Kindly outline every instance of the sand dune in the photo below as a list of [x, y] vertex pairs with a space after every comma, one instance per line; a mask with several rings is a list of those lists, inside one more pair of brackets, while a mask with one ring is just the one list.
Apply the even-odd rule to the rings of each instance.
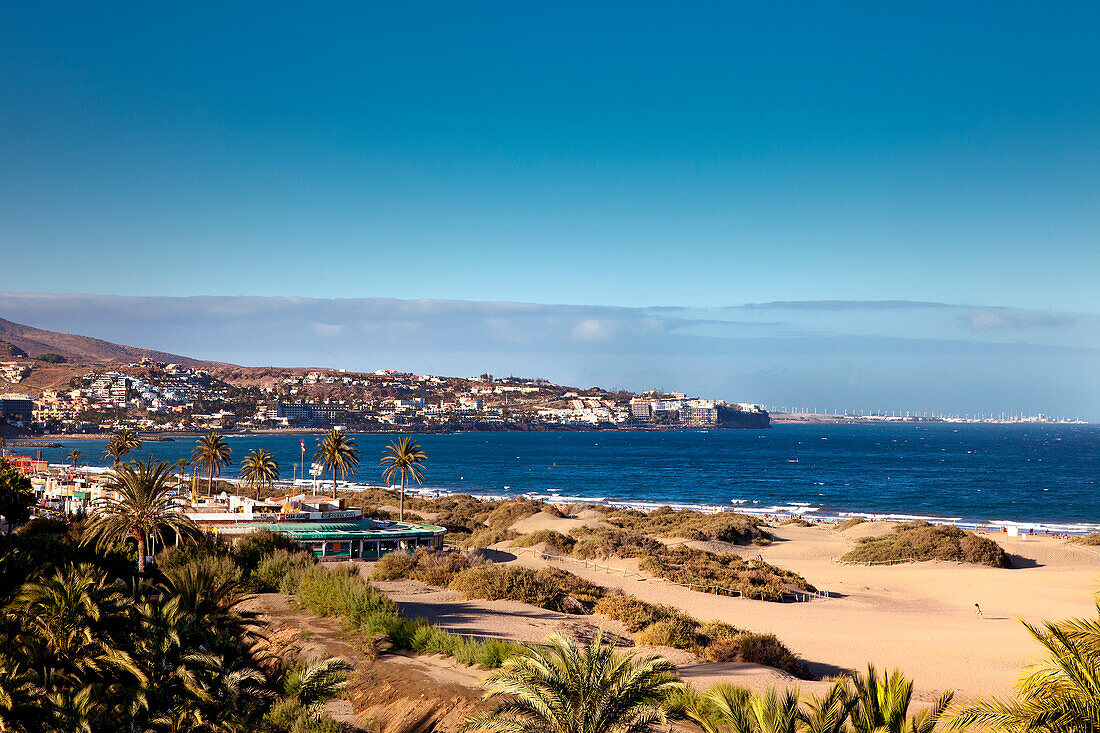
[[[651, 602], [675, 606], [703, 620], [721, 620], [752, 631], [773, 632], [806, 661], [815, 673], [825, 675], [874, 663], [880, 668], [901, 668], [916, 680], [919, 699], [929, 700], [947, 687], [966, 694], [1007, 693], [1020, 671], [1039, 651], [1015, 617], [1037, 621], [1095, 614], [1094, 596], [1100, 579], [1100, 556], [1047, 537], [1012, 539], [995, 534], [989, 535], [1022, 561], [1023, 568], [1007, 570], [949, 563], [925, 563], [876, 567], [839, 565], [833, 560], [848, 550], [848, 543], [830, 528], [787, 525], [775, 529], [776, 542], [767, 547], [743, 547], [736, 550], [800, 573], [818, 587], [835, 592], [841, 597], [804, 603], [779, 604], [701, 594], [654, 580], [640, 580], [565, 562], [553, 563], [601, 585], [618, 588]], [[776, 683], [774, 670], [730, 669], [740, 682], [758, 687]], [[549, 562], [523, 554], [515, 561], [538, 566]], [[604, 564], [637, 570], [637, 561], [611, 561]], [[720, 671], [716, 668], [699, 672], [710, 681]], [[976, 619], [974, 603], [980, 603], [985, 616]]]

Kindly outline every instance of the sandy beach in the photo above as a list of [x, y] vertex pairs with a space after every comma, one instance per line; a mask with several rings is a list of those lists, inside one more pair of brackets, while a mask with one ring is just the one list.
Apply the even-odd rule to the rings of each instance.
[[[862, 669], [871, 661], [880, 669], [900, 668], [915, 681], [917, 699], [930, 702], [943, 689], [952, 689], [965, 696], [1008, 693], [1022, 668], [1040, 652], [1017, 618], [1032, 622], [1095, 614], [1094, 596], [1100, 580], [1100, 553], [1049, 537], [1010, 538], [996, 533], [988, 534], [1013, 556], [1015, 570], [935, 562], [870, 567], [838, 564], [836, 560], [859, 537], [892, 530], [889, 523], [865, 523], [841, 533], [827, 526], [780, 525], [773, 530], [776, 539], [769, 547], [742, 547], [712, 542], [705, 547], [756, 557], [800, 573], [818, 588], [832, 592], [835, 598], [781, 604], [693, 592], [653, 579], [628, 577], [565, 560], [545, 560], [530, 552], [499, 545], [498, 560], [534, 566], [553, 564], [606, 587], [617, 588], [650, 602], [675, 606], [702, 620], [720, 620], [751, 631], [775, 633], [821, 677]], [[597, 616], [571, 617], [513, 603], [463, 600], [456, 594], [407, 583], [384, 589], [414, 615], [425, 615], [449, 629], [528, 641], [581, 624], [603, 624], [608, 631], [621, 632], [614, 622]], [[657, 649], [681, 666], [681, 675], [694, 684], [706, 685], [723, 679], [756, 688], [797, 685], [804, 691], [816, 691], [824, 683], [796, 680], [771, 668], [740, 664], [700, 664], [685, 652]], [[519, 531], [549, 528], [567, 531], [581, 522], [596, 522], [593, 516], [563, 519], [543, 514], [525, 519]], [[600, 561], [611, 567], [637, 570], [637, 560]], [[980, 603], [984, 616], [976, 617], [974, 603]]]

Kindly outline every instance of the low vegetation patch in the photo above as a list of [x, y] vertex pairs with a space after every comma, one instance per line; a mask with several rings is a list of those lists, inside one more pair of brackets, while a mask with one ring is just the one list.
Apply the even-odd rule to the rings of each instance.
[[640, 570], [674, 582], [695, 586], [697, 590], [714, 593], [740, 592], [744, 597], [778, 602], [794, 591], [815, 592], [815, 588], [802, 576], [759, 560], [746, 560], [732, 553], [718, 553], [682, 546], [671, 547], [638, 532], [601, 527], [582, 527], [570, 533], [577, 540], [573, 555], [585, 559], [616, 557], [623, 558], [641, 558]]
[[588, 613], [593, 605], [604, 595], [604, 589], [563, 570], [552, 568], [533, 569], [521, 566], [490, 564], [478, 567], [473, 567], [458, 574], [448, 587], [463, 594], [467, 597], [488, 600], [509, 600], [521, 602], [547, 609], [567, 613]]
[[836, 527], [837, 531], [844, 531], [860, 524], [865, 523], [865, 519], [861, 517], [851, 517]]
[[594, 611], [625, 624], [628, 631], [638, 634], [638, 642], [654, 646], [667, 646], [692, 652], [706, 662], [743, 662], [771, 666], [797, 676], [806, 676], [807, 671], [803, 663], [772, 634], [759, 634], [745, 631], [721, 622], [703, 623], [671, 607], [651, 604], [622, 593], [608, 593], [595, 606]]
[[571, 554], [576, 544], [576, 540], [572, 537], [550, 529], [543, 529], [517, 536], [512, 542], [512, 546], [523, 547], [530, 547], [541, 544], [549, 545], [563, 554]]
[[717, 512], [709, 513], [687, 509], [675, 510], [667, 506], [648, 512], [632, 509], [608, 509], [605, 513], [605, 521], [619, 528], [632, 530], [652, 536], [669, 537], [679, 537], [698, 540], [718, 540], [732, 543], [764, 545], [770, 544], [772, 538], [765, 528], [765, 522], [757, 517], [729, 512]]
[[1091, 534], [1075, 536], [1068, 540], [1072, 543], [1089, 546], [1100, 546], [1100, 533], [1089, 533]]
[[[416, 517], [427, 516], [432, 523], [447, 528], [451, 539], [459, 539], [463, 536], [467, 537], [485, 529], [500, 531], [508, 530], [514, 523], [539, 512], [562, 516], [560, 511], [545, 502], [523, 499], [483, 501], [469, 495], [458, 494], [448, 496], [429, 498], [410, 496], [406, 498], [406, 518], [411, 510], [417, 513]], [[397, 499], [397, 492], [377, 487], [359, 492], [341, 494], [347, 505], [362, 508], [365, 513], [382, 516], [390, 513], [381, 507], [394, 505]]]
[[371, 576], [377, 580], [413, 579], [434, 586], [445, 587], [450, 584], [459, 573], [470, 568], [486, 564], [486, 561], [468, 552], [454, 551], [436, 551], [421, 547], [415, 553], [393, 552], [386, 554], [375, 563]]
[[373, 636], [376, 648], [399, 648], [423, 654], [441, 654], [449, 656], [466, 665], [479, 664], [486, 668], [500, 667], [504, 660], [522, 650], [522, 646], [514, 643], [461, 637], [434, 626], [422, 619], [411, 619], [404, 617], [397, 605], [363, 580], [354, 569], [329, 570], [317, 566], [303, 574], [295, 595], [301, 605], [317, 615], [340, 618], [353, 628]]
[[1011, 564], [1004, 550], [996, 543], [989, 539], [951, 525], [933, 525], [921, 519], [897, 525], [892, 533], [875, 537], [862, 538], [851, 551], [840, 558], [840, 562], [883, 564], [935, 560], [961, 562], [985, 565], [998, 568], [1010, 568]]

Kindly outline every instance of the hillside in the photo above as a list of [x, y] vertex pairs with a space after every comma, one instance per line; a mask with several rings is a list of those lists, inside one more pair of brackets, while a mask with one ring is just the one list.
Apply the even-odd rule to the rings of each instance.
[[143, 349], [114, 343], [90, 337], [54, 332], [23, 325], [0, 318], [0, 340], [26, 352], [32, 358], [47, 353], [53, 353], [75, 361], [111, 363], [128, 363], [145, 359], [202, 368], [221, 366], [220, 364], [155, 350]]

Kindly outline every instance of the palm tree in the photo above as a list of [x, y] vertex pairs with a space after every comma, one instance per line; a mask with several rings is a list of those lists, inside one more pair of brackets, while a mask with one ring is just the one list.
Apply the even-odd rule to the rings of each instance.
[[854, 681], [857, 700], [851, 711], [852, 729], [857, 733], [931, 733], [953, 698], [953, 693], [949, 691], [942, 694], [931, 708], [915, 716], [908, 716], [908, 709], [912, 698], [913, 682], [905, 678], [900, 671], [896, 670], [879, 678], [873, 665], [868, 665], [867, 674], [856, 676]]
[[121, 460], [123, 458], [132, 451], [141, 447], [142, 443], [136, 431], [131, 428], [123, 428], [112, 434], [104, 451], [104, 456], [112, 459], [112, 468], [116, 467]]
[[349, 473], [353, 475], [359, 464], [359, 451], [354, 440], [344, 432], [334, 428], [326, 433], [318, 442], [318, 446], [313, 456], [314, 460], [319, 460], [322, 464], [324, 470], [332, 470], [333, 482], [333, 497], [336, 497], [336, 476], [338, 470], [345, 481]]
[[183, 477], [185, 469], [190, 465], [190, 461], [184, 457], [176, 461], [175, 466], [178, 470], [177, 479], [177, 493], [182, 492], [183, 486]]
[[422, 464], [426, 461], [427, 456], [416, 442], [410, 437], [402, 437], [397, 441], [393, 441], [385, 448], [380, 463], [385, 469], [382, 475], [386, 481], [391, 481], [396, 475], [400, 474], [401, 480], [399, 520], [404, 521], [404, 510], [407, 479], [411, 478], [421, 485], [423, 478]]
[[138, 555], [138, 574], [144, 576], [147, 540], [150, 536], [163, 543], [165, 530], [170, 531], [181, 537], [195, 537], [199, 532], [193, 521], [184, 515], [173, 501], [169, 488], [171, 468], [169, 463], [151, 461], [126, 464], [113, 469], [107, 485], [117, 496], [102, 503], [86, 530], [84, 544], [94, 542], [99, 549], [121, 545], [130, 539], [136, 540]]
[[352, 668], [347, 661], [335, 656], [316, 660], [311, 663], [293, 668], [283, 678], [283, 692], [285, 697], [295, 701], [299, 705], [312, 713], [318, 712], [324, 704], [346, 686], [346, 673]]
[[1042, 627], [1022, 622], [1029, 632], [1044, 648], [1046, 656], [1018, 681], [1018, 699], [992, 699], [972, 701], [951, 714], [953, 728], [987, 731], [1050, 733], [1093, 733], [1100, 729], [1100, 600], [1097, 604], [1098, 617], [1045, 623]]
[[844, 733], [848, 732], [847, 721], [851, 710], [858, 702], [858, 698], [853, 695], [846, 681], [837, 681], [823, 697], [811, 696], [806, 702], [799, 714], [804, 733]]
[[77, 462], [82, 456], [82, 452], [78, 449], [74, 449], [69, 452], [68, 456], [68, 460], [72, 463], [73, 468], [75, 469]]
[[720, 683], [710, 688], [693, 711], [689, 711], [688, 717], [698, 722], [710, 733], [729, 730], [733, 733], [795, 733], [799, 717], [799, 701], [797, 688], [780, 695], [773, 687], [761, 696], [745, 688]]
[[603, 642], [603, 633], [600, 629], [584, 647], [558, 634], [551, 635], [547, 648], [531, 648], [506, 660], [501, 668], [489, 674], [482, 683], [488, 690], [485, 697], [498, 700], [495, 710], [468, 720], [462, 731], [490, 731], [494, 733], [534, 733], [539, 730], [559, 733], [645, 733], [668, 721], [668, 695], [682, 688], [671, 662], [657, 657], [634, 658], [633, 652], [620, 655]]
[[206, 435], [201, 437], [192, 452], [192, 461], [208, 474], [208, 495], [212, 494], [212, 484], [214, 476], [219, 475], [221, 470], [230, 463], [232, 451], [222, 435], [215, 431], [211, 431]]
[[279, 466], [273, 455], [264, 449], [255, 449], [246, 456], [242, 463], [241, 476], [247, 486], [254, 488], [256, 492], [256, 499], [260, 499], [260, 492], [263, 487], [269, 486], [279, 478]]

